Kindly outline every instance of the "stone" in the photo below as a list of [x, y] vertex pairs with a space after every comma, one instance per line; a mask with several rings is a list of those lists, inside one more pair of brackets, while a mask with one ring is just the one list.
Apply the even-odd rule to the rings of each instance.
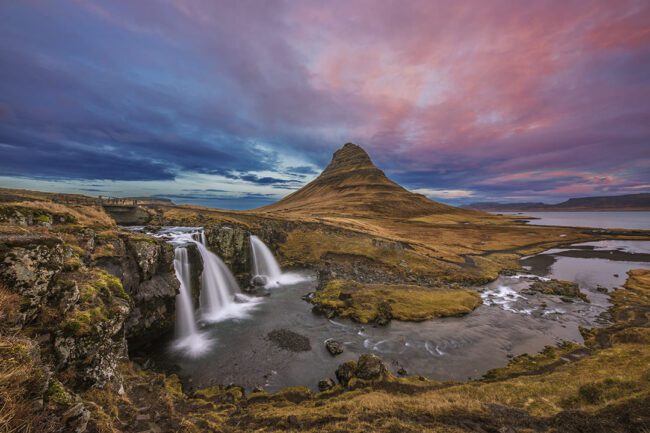
[[388, 302], [384, 301], [379, 304], [378, 309], [377, 317], [375, 319], [375, 323], [379, 326], [385, 326], [389, 323], [392, 318], [392, 307]]
[[373, 380], [378, 379], [386, 375], [387, 370], [380, 358], [373, 354], [365, 354], [360, 356], [354, 371], [354, 376], [366, 380]]
[[331, 355], [334, 356], [341, 354], [344, 350], [344, 348], [343, 344], [335, 340], [329, 339], [325, 341], [325, 344], [326, 348]]
[[357, 367], [357, 363], [354, 361], [347, 361], [346, 363], [340, 364], [335, 373], [337, 379], [341, 385], [347, 385], [350, 380], [354, 377], [355, 371]]
[[67, 426], [69, 432], [78, 433], [84, 433], [87, 429], [87, 425], [91, 415], [90, 411], [86, 409], [83, 403], [77, 403], [65, 412], [63, 413], [62, 418], [63, 423]]
[[407, 375], [407, 371], [404, 367], [400, 367], [397, 371], [397, 374], [401, 376], [405, 376]]
[[326, 379], [320, 380], [318, 383], [318, 387], [321, 392], [324, 391], [328, 390], [334, 387], [335, 383], [332, 379], [328, 378]]
[[309, 339], [306, 337], [290, 330], [286, 329], [277, 329], [267, 333], [267, 338], [282, 349], [294, 352], [308, 351], [311, 350], [311, 345]]
[[264, 276], [258, 275], [257, 275], [253, 277], [251, 281], [251, 285], [254, 287], [263, 287], [267, 284], [267, 280]]

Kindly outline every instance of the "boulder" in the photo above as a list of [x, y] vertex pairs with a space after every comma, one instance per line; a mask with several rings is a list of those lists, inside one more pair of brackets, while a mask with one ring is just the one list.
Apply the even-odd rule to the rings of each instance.
[[350, 380], [354, 377], [356, 368], [357, 368], [357, 363], [354, 361], [347, 361], [346, 363], [340, 364], [335, 373], [336, 377], [340, 384], [346, 386]]
[[334, 387], [335, 383], [332, 379], [328, 378], [326, 379], [320, 380], [318, 383], [318, 387], [321, 392], [324, 391], [328, 390]]
[[365, 354], [360, 357], [354, 371], [354, 376], [365, 380], [373, 380], [378, 379], [386, 375], [387, 370], [380, 358], [373, 354]]
[[326, 348], [331, 355], [334, 356], [341, 354], [344, 350], [344, 348], [343, 344], [335, 340], [329, 339], [325, 341], [325, 344]]

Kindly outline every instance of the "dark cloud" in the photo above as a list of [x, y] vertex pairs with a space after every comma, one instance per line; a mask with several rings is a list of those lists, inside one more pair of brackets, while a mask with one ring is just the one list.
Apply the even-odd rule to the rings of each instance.
[[[41, 179], [98, 180], [91, 187], [101, 189], [103, 180], [170, 181], [199, 174], [217, 175], [263, 188], [286, 191], [297, 188], [329, 162], [332, 151], [348, 140], [363, 145], [390, 177], [410, 188], [469, 190], [483, 197], [520, 197], [557, 200], [579, 194], [642, 192], [650, 176], [650, 38], [647, 31], [650, 6], [644, 2], [626, 1], [511, 2], [498, 0], [465, 6], [455, 0], [411, 1], [407, 7], [397, 2], [360, 0], [323, 2], [251, 1], [226, 2], [202, 0], [157, 3], [118, 1], [105, 2], [2, 2], [0, 12], [0, 175]], [[239, 198], [236, 206], [266, 202], [268, 195]], [[209, 198], [227, 204], [230, 198]]]

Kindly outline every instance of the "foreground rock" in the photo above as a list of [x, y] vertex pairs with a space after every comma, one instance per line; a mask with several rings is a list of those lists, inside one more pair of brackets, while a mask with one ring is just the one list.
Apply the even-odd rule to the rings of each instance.
[[341, 354], [344, 350], [344, 347], [342, 343], [335, 340], [329, 339], [328, 338], [325, 343], [326, 348], [331, 355], [334, 356]]
[[359, 357], [358, 361], [348, 361], [338, 366], [336, 373], [337, 379], [341, 385], [346, 386], [350, 385], [355, 378], [370, 381], [378, 380], [387, 377], [388, 371], [386, 367], [383, 363], [380, 358], [373, 354], [364, 354]]
[[563, 300], [568, 299], [564, 302], [570, 302], [575, 298], [580, 299], [586, 302], [589, 302], [587, 296], [581, 292], [577, 284], [571, 281], [557, 280], [552, 279], [552, 280], [545, 281], [539, 280], [534, 282], [528, 289], [528, 291], [560, 296]]
[[297, 333], [286, 329], [277, 329], [267, 333], [267, 338], [282, 349], [294, 352], [308, 351], [311, 350], [311, 345], [308, 338]]

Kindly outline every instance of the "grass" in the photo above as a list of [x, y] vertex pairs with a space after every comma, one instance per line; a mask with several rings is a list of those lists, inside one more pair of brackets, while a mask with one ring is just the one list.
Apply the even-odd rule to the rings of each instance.
[[63, 431], [59, 416], [48, 411], [40, 410], [38, 400], [41, 390], [47, 387], [47, 373], [45, 368], [40, 364], [38, 354], [38, 347], [33, 341], [18, 337], [0, 336], [0, 433], [31, 432], [46, 432]]
[[115, 223], [111, 217], [103, 211], [100, 205], [76, 204], [63, 204], [48, 200], [33, 201], [29, 200], [0, 205], [0, 213], [8, 212], [14, 209], [21, 212], [29, 212], [33, 213], [35, 221], [44, 223], [71, 224], [78, 223], [90, 227], [115, 227]]
[[[441, 289], [410, 285], [363, 284], [341, 280], [331, 280], [321, 290], [317, 291], [312, 301], [316, 305], [332, 309], [341, 317], [348, 317], [361, 323], [368, 323], [376, 320], [381, 314], [388, 313], [393, 319], [405, 321], [421, 321], [439, 317], [459, 316], [469, 313], [481, 303], [480, 295], [476, 291], [465, 289]], [[382, 313], [382, 308], [389, 310]]]

